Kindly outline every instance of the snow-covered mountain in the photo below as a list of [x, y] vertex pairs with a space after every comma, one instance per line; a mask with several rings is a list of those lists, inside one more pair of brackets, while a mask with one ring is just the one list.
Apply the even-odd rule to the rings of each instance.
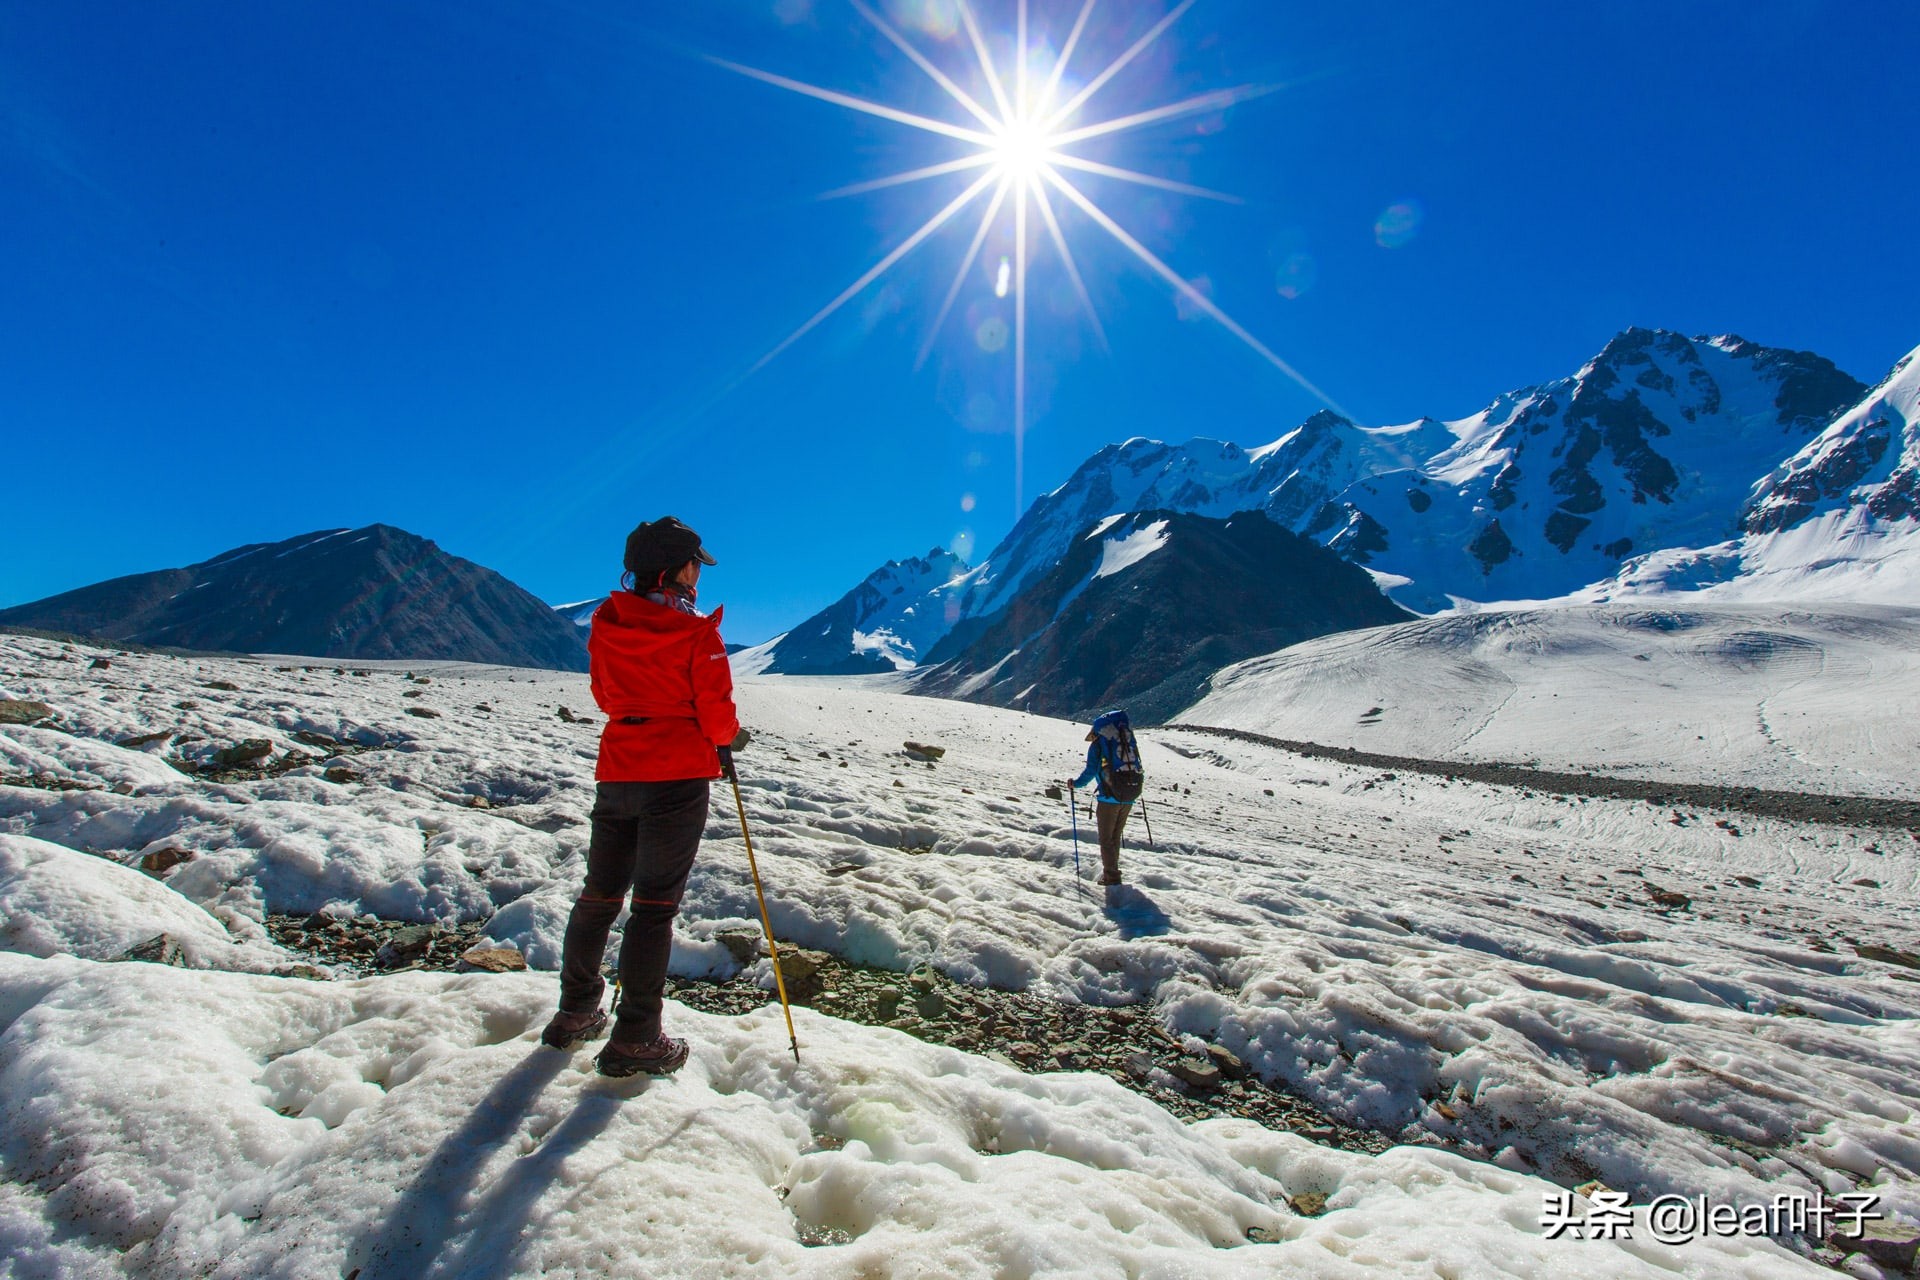
[[839, 675], [879, 673], [908, 667], [951, 627], [936, 593], [949, 582], [968, 573], [968, 565], [952, 552], [936, 547], [923, 556], [888, 562], [833, 604], [780, 637], [742, 653], [741, 669], [776, 674]]
[[1586, 600], [1618, 600], [1692, 590], [1722, 600], [1838, 600], [1906, 605], [1920, 598], [1920, 347], [1895, 364], [1886, 378], [1828, 427], [1757, 482], [1737, 536], [1705, 545], [1696, 543], [1635, 558], [1610, 579], [1579, 594]]
[[560, 604], [552, 606], [556, 614], [569, 623], [584, 630], [590, 627], [593, 615], [607, 597], [597, 596], [590, 599]]
[[1472, 418], [1446, 424], [1455, 442], [1414, 468], [1384, 471], [1356, 481], [1317, 514], [1306, 530], [1354, 559], [1410, 580], [1393, 594], [1414, 609], [1436, 610], [1458, 602], [1555, 597], [1614, 573], [1625, 558], [1654, 549], [1714, 542], [1736, 531], [1754, 480], [1820, 433], [1865, 391], [1862, 385], [1817, 355], [1762, 347], [1735, 336], [1689, 339], [1670, 332], [1630, 328], [1573, 376], [1503, 397]]
[[[921, 600], [889, 606], [914, 613], [918, 626], [887, 649], [893, 665], [924, 660], [937, 640], [946, 654], [970, 642], [1026, 588], [1052, 570], [1089, 526], [1119, 513], [1166, 510], [1221, 519], [1255, 510], [1373, 570], [1396, 602], [1432, 612], [1460, 603], [1553, 598], [1613, 576], [1626, 559], [1659, 548], [1705, 546], [1738, 533], [1757, 480], [1810, 444], [1866, 391], [1864, 385], [1815, 354], [1765, 347], [1732, 335], [1690, 338], [1669, 331], [1633, 328], [1616, 336], [1595, 358], [1569, 377], [1503, 394], [1470, 418], [1368, 427], [1324, 411], [1260, 449], [1199, 437], [1177, 445], [1140, 437], [1099, 449], [1062, 485], [1034, 502], [982, 564], [937, 583]], [[851, 628], [823, 614], [794, 630], [810, 642], [812, 671], [852, 656]]]
[[1384, 597], [1368, 573], [1254, 511], [1221, 520], [1161, 510], [1107, 516], [1081, 531], [1050, 571], [1034, 579], [979, 628], [954, 632], [927, 655], [932, 665], [914, 683], [914, 690], [1077, 719], [1110, 705], [1127, 705], [1136, 720], [1149, 723], [1169, 717], [1205, 692], [1208, 677], [1222, 665], [1332, 632], [1405, 621], [1410, 615]]
[[587, 653], [579, 630], [522, 588], [490, 569], [445, 552], [432, 541], [386, 524], [323, 530], [274, 543], [246, 545], [192, 566], [125, 576], [0, 611], [0, 624], [38, 628], [140, 644], [230, 651], [288, 653], [351, 659], [454, 659], [578, 671], [586, 669]]

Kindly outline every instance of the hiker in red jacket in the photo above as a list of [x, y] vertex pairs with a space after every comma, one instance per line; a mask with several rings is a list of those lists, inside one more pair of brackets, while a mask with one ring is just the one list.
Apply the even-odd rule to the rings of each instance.
[[612, 1036], [596, 1062], [602, 1075], [667, 1074], [682, 1066], [690, 1053], [686, 1041], [666, 1036], [661, 1027], [662, 998], [675, 918], [707, 818], [710, 780], [732, 776], [732, 750], [746, 742], [733, 704], [731, 667], [718, 630], [722, 610], [705, 617], [694, 608], [701, 568], [716, 563], [692, 529], [668, 515], [636, 527], [626, 542], [624, 585], [595, 610], [588, 641], [592, 695], [608, 719], [601, 737], [585, 887], [572, 909], [565, 934], [559, 1011], [542, 1034], [544, 1043], [564, 1050], [604, 1030], [602, 961], [611, 925], [631, 894], [631, 908], [618, 961], [619, 984]]

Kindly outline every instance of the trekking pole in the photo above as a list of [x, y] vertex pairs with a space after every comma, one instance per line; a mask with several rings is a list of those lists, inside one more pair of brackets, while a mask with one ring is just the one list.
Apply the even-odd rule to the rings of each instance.
[[749, 864], [779, 996], [789, 1033], [791, 1048], [797, 1064], [800, 1060], [790, 1007], [778, 958], [778, 953], [753, 850], [737, 778], [729, 771]]
[[1141, 813], [1148, 835], [1150, 848], [1157, 850], [1152, 833], [1150, 819], [1148, 815], [1145, 801], [1142, 797], [1138, 802], [1141, 809]]
[[1080, 870], [1078, 854], [1077, 823], [1077, 799], [1074, 790], [1070, 788], [1067, 796], [1073, 828], [1073, 844], [1076, 882], [1080, 879]]

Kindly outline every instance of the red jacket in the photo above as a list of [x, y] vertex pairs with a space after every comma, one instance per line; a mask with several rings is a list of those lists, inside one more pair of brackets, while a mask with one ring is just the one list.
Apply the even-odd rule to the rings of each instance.
[[[602, 734], [596, 773], [597, 781], [669, 781], [720, 777], [716, 747], [731, 743], [739, 731], [729, 659], [718, 631], [722, 611], [718, 609], [709, 617], [692, 616], [630, 592], [616, 591], [594, 612], [588, 641], [592, 694], [608, 720]], [[641, 724], [622, 723], [623, 718], [645, 718]]]

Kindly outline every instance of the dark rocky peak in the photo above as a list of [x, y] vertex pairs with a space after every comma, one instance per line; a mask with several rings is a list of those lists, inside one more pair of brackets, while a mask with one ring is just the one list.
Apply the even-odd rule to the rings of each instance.
[[1323, 434], [1336, 433], [1340, 430], [1353, 428], [1356, 424], [1345, 417], [1331, 410], [1323, 409], [1317, 411], [1304, 421], [1299, 429], [1303, 433]]
[[432, 541], [392, 526], [376, 524], [356, 529], [324, 529], [272, 544], [248, 544], [188, 567], [131, 575], [0, 612], [0, 621], [136, 643], [213, 650], [284, 653], [339, 658], [438, 658], [584, 671], [587, 657], [578, 629], [550, 607], [492, 570], [444, 552]]
[[1249, 510], [1220, 520], [1159, 508], [1096, 521], [1077, 530], [1065, 556], [969, 636], [949, 636], [916, 687], [923, 692], [1065, 716], [1124, 702], [1142, 724], [1165, 718], [1201, 696], [1212, 673], [1228, 663], [1332, 631], [1401, 621], [1410, 616], [1382, 596], [1369, 574], [1337, 555]]
[[1778, 385], [1774, 403], [1779, 423], [1788, 435], [1820, 430], [1865, 396], [1870, 388], [1816, 353], [1793, 349], [1765, 347], [1733, 334], [1694, 338], [1694, 342], [1715, 347], [1740, 360], [1750, 362], [1752, 369]]

